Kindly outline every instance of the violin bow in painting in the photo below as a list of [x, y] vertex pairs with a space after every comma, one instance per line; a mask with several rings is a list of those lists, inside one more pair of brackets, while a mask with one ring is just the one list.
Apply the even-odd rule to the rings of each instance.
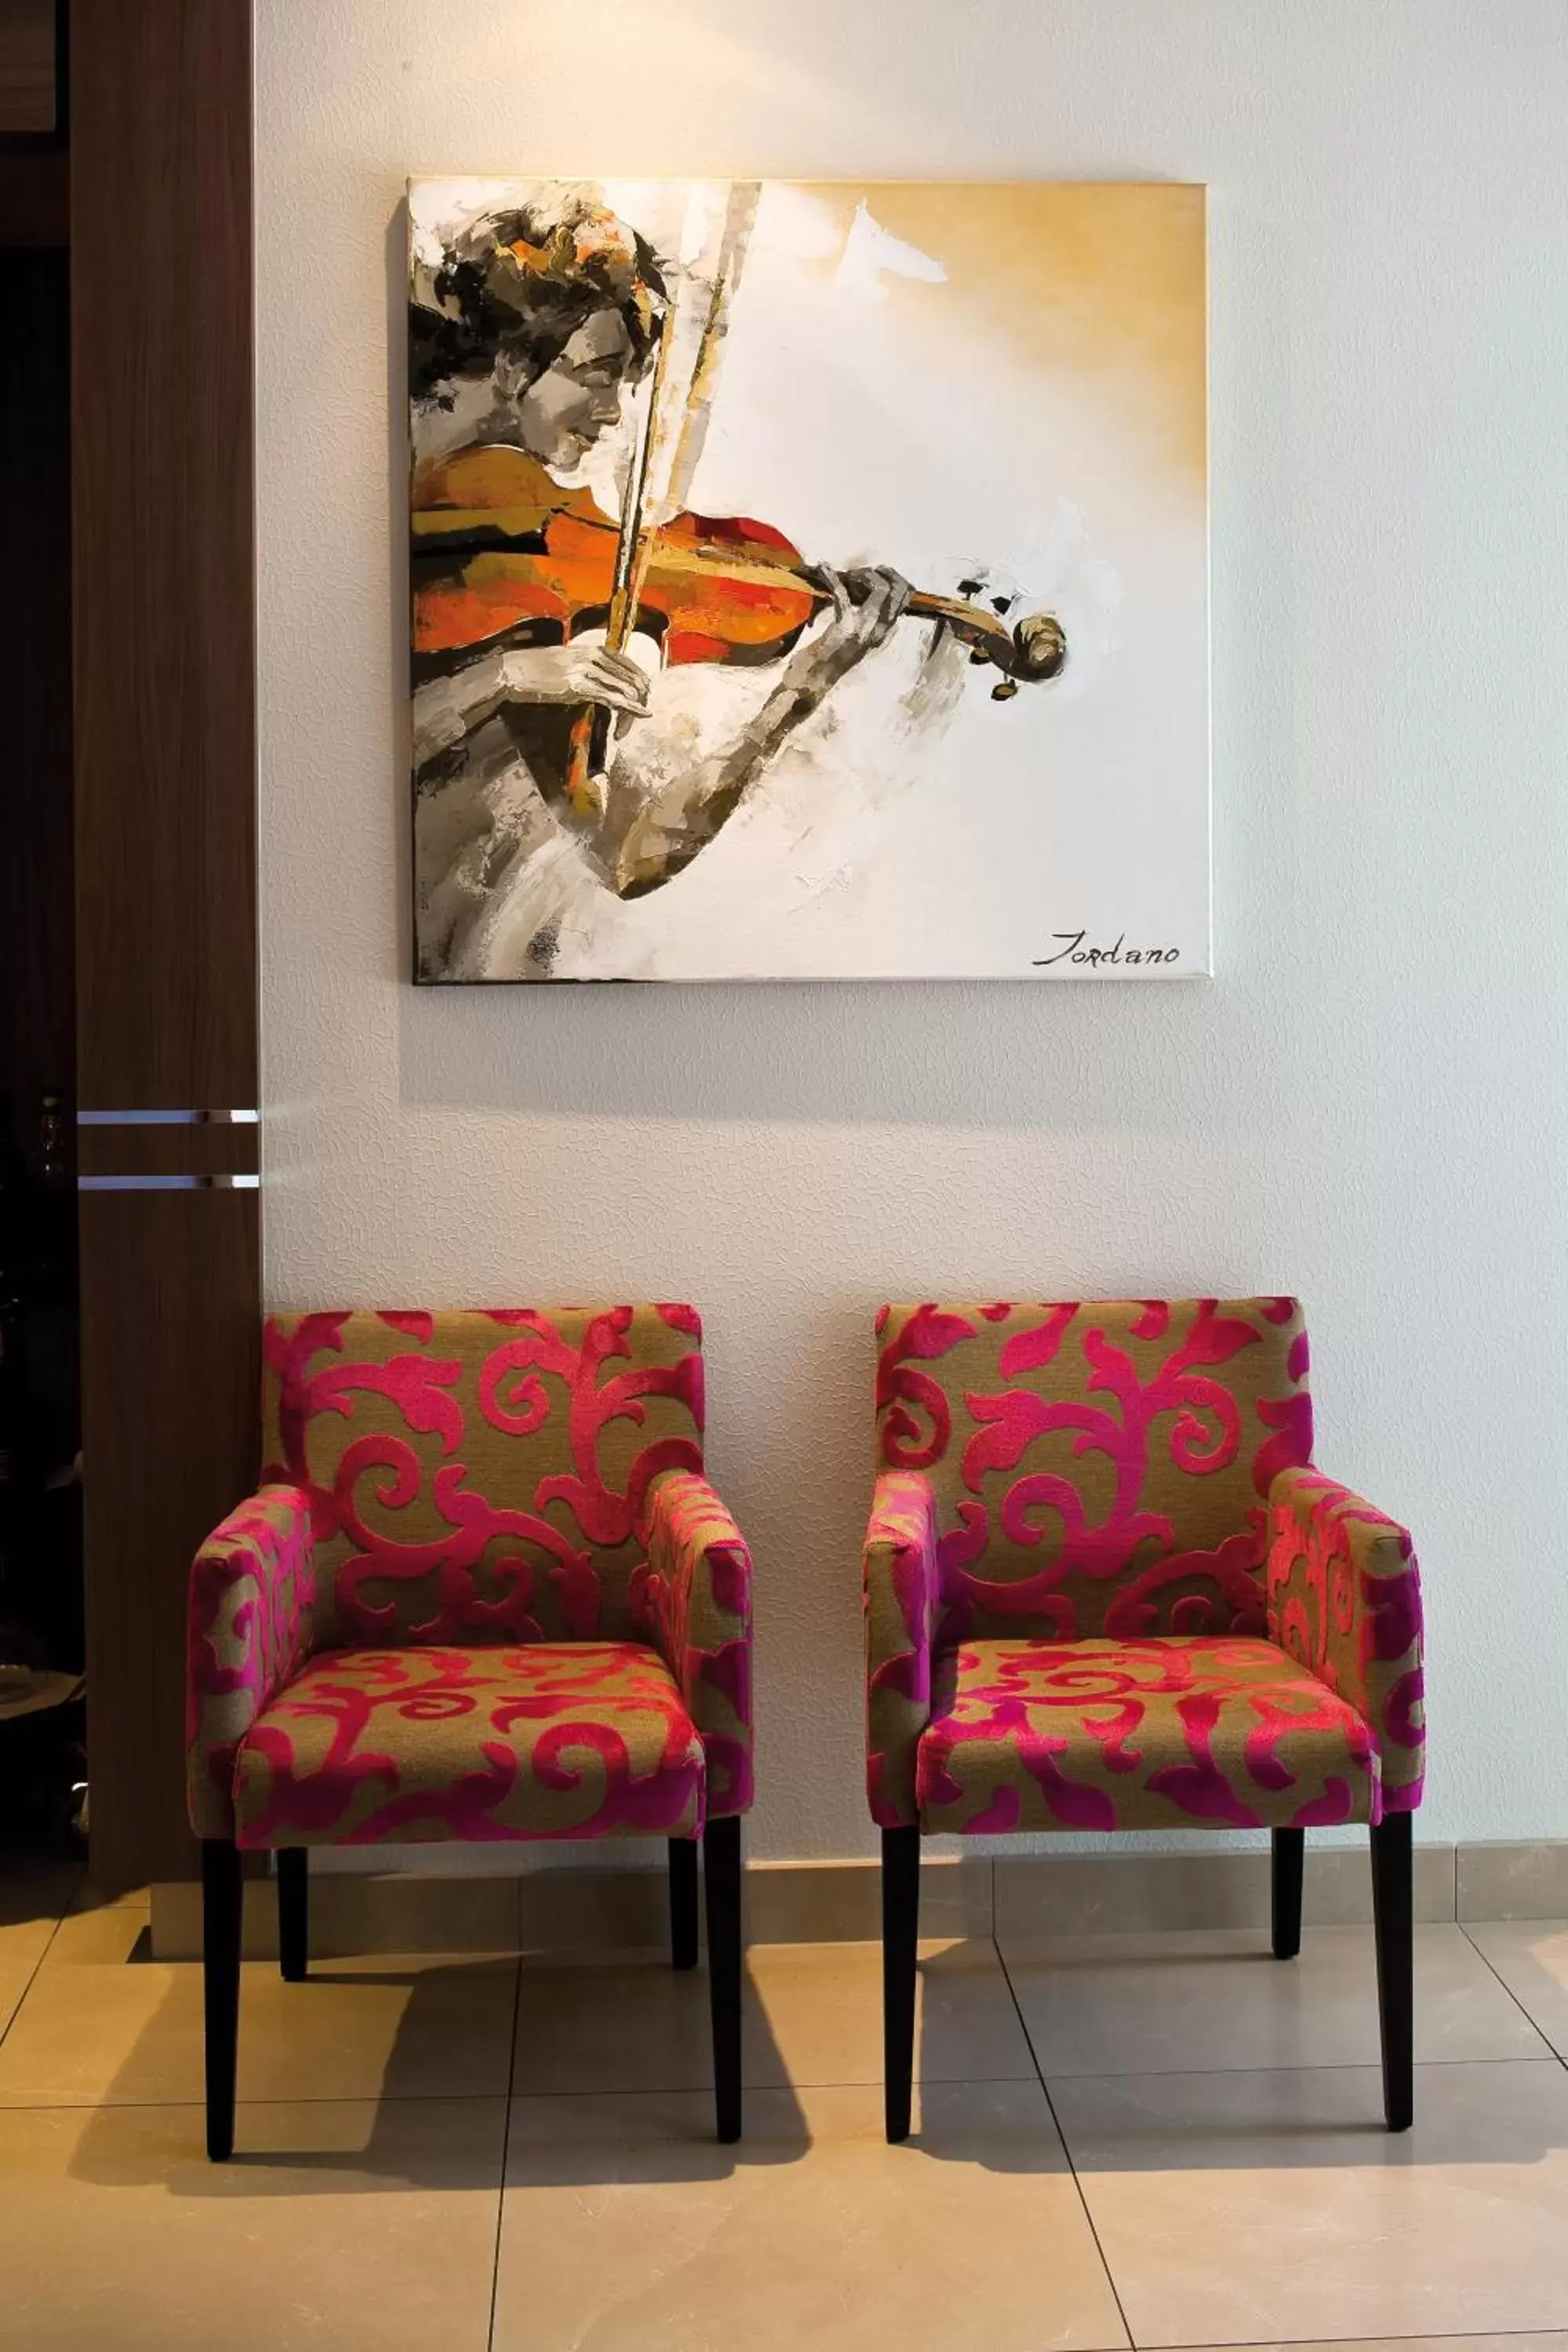
[[[622, 503], [605, 642], [607, 651], [624, 653], [633, 635], [656, 534], [648, 512], [652, 457], [665, 436], [666, 386], [677, 321], [677, 295], [671, 291], [661, 321], [648, 395], [633, 448]], [[684, 502], [705, 438], [728, 312], [755, 215], [759, 183], [731, 184], [710, 283], [709, 301], [682, 408], [679, 432], [661, 506], [671, 510]], [[578, 815], [602, 820], [606, 805], [610, 712], [592, 704], [575, 715], [569, 741], [565, 786], [568, 803]]]
[[[623, 654], [632, 639], [661, 526], [685, 507], [708, 426], [728, 315], [755, 214], [759, 190], [756, 184], [732, 184], [708, 279], [709, 299], [686, 391], [673, 454], [659, 496], [654, 497], [655, 460], [668, 446], [667, 389], [677, 333], [679, 270], [662, 318], [647, 403], [640, 409], [622, 500], [605, 637], [607, 650]], [[967, 646], [973, 660], [1001, 671], [992, 695], [1002, 701], [1016, 694], [1020, 681], [1039, 682], [1058, 677], [1067, 660], [1067, 639], [1055, 615], [1032, 613], [1014, 623], [966, 598], [915, 589], [904, 607], [907, 616], [938, 621]], [[733, 545], [686, 549], [679, 559], [693, 578], [744, 578], [760, 587], [788, 582], [825, 604], [836, 593], [823, 572], [776, 540], [782, 553], [757, 544], [738, 554]], [[601, 704], [578, 711], [571, 730], [566, 781], [567, 802], [577, 815], [601, 821], [606, 810], [611, 713]]]

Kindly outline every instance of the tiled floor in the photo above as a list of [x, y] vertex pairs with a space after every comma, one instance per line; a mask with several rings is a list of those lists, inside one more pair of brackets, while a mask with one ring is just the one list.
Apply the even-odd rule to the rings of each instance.
[[712, 2143], [705, 1982], [651, 1964], [581, 1969], [501, 1960], [324, 1962], [299, 1987], [259, 1962], [245, 1969], [237, 2156], [222, 2168], [202, 2156], [199, 1970], [147, 1959], [146, 1913], [133, 1901], [100, 1908], [61, 1874], [0, 1883], [0, 2345], [37, 2352], [1044, 2352], [1044, 2347], [1321, 2345], [1568, 2349], [1568, 1926], [1417, 1929], [1417, 2126], [1406, 2138], [1382, 2132], [1371, 1937], [1362, 1929], [1310, 1930], [1300, 1963], [1280, 1967], [1246, 1935], [930, 1945], [923, 1949], [917, 2137], [897, 2150], [881, 2140], [879, 1955], [871, 1946], [759, 1947], [749, 1956], [747, 2138], [733, 2151]]

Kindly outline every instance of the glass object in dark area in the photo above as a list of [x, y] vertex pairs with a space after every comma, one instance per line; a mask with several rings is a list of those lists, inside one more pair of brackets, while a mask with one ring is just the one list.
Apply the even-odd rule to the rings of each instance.
[[69, 1177], [64, 1091], [58, 1088], [45, 1088], [40, 1097], [35, 1164], [38, 1184], [47, 1192], [57, 1192], [68, 1187]]

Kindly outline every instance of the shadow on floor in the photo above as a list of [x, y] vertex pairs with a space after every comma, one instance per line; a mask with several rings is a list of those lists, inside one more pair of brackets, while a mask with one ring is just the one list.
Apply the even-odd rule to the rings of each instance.
[[[542, 2147], [559, 2151], [550, 2175], [560, 2182], [725, 2178], [741, 2164], [795, 2162], [810, 2140], [793, 2091], [748, 2092], [766, 2127], [735, 2148], [714, 2140], [706, 1970], [677, 1976], [657, 1961], [542, 1967], [493, 1958], [407, 1965], [379, 1958], [317, 1966], [304, 1983], [284, 1986], [270, 1963], [247, 1963], [241, 1991], [241, 2066], [236, 2153], [226, 2167], [207, 2167], [200, 2104], [201, 1972], [197, 1962], [169, 1969], [171, 1983], [78, 2140], [70, 2170], [108, 2187], [164, 2181], [174, 2194], [228, 2194], [242, 2177], [252, 2193], [363, 2192], [367, 2177], [440, 2189], [499, 2187], [505, 2133], [525, 2145], [529, 2178], [538, 2178]], [[324, 2063], [319, 2085], [300, 2079], [311, 2043], [331, 2053], [333, 2005], [342, 2008], [346, 2032], [354, 1995], [405, 1995], [389, 2041], [358, 2024], [365, 2047], [361, 2063]], [[748, 1990], [748, 2071], [779, 2071], [755, 1990]], [[488, 2056], [461, 2028], [480, 2007], [495, 2008], [498, 1978], [506, 1982], [504, 2032], [492, 2034]], [[156, 2106], [164, 2123], [159, 2135], [141, 2139], [123, 2118]], [[279, 2056], [258, 2081], [257, 2037]], [[605, 2044], [626, 2053], [624, 2068], [605, 2064]]]
[[[499, 2028], [495, 2060], [476, 2065], [471, 2032], [465, 2061], [456, 2021], [471, 2013], [495, 1963], [457, 1959], [414, 1968], [373, 1957], [323, 1967], [303, 1986], [283, 1987], [268, 1963], [247, 1964], [242, 2004], [242, 2053], [249, 2023], [253, 2064], [241, 2108], [238, 2152], [226, 2170], [205, 2166], [200, 2093], [200, 1969], [179, 1967], [98, 2108], [81, 2107], [71, 2171], [104, 2185], [163, 2183], [175, 2195], [228, 2194], [242, 2180], [250, 2193], [363, 2190], [366, 2183], [495, 2188], [509, 2126], [515, 2181], [584, 2186], [632, 2180], [720, 2180], [743, 2168], [799, 2163], [816, 2132], [876, 2137], [881, 2094], [864, 2084], [799, 2091], [784, 2082], [784, 2064], [753, 1980], [748, 1982], [746, 2137], [733, 2149], [712, 2140], [705, 1970], [678, 1977], [657, 1962], [505, 1962], [517, 2023]], [[1386, 2134], [1376, 2066], [1195, 2068], [1187, 2074], [1051, 2077], [999, 2081], [964, 2080], [952, 2023], [935, 2005], [917, 2054], [917, 2131], [895, 2160], [957, 2163], [1010, 2174], [1059, 2172], [1068, 2157], [1086, 2174], [1228, 2170], [1541, 2165], [1568, 2147], [1568, 2066], [1552, 2055], [1438, 2062], [1417, 2066], [1415, 2132]], [[330, 2007], [356, 1990], [406, 1996], [358, 2074], [335, 2063], [310, 2080], [311, 2048], [330, 2054], [341, 2041]], [[95, 1900], [79, 1870], [0, 1872], [0, 1925], [52, 1920]], [[1211, 1958], [1216, 1975], [1233, 1977], [1247, 1957], [1222, 1947]], [[255, 2052], [278, 2047], [279, 2081], [256, 2078]], [[124, 2118], [157, 2111], [159, 2128], [138, 2134]], [[1151, 1999], [1157, 1998], [1161, 1963], [1148, 1960]], [[142, 1935], [126, 1966], [146, 1956]], [[503, 2052], [516, 2042], [510, 2080]]]

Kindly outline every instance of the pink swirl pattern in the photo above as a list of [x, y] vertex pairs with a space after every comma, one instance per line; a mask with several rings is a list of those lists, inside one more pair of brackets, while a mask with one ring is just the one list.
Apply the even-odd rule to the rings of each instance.
[[920, 1743], [917, 1773], [918, 1818], [928, 1832], [1095, 1831], [1190, 1827], [1305, 1827], [1379, 1818], [1379, 1759], [1372, 1730], [1356, 1710], [1269, 1643], [1247, 1637], [1167, 1637], [965, 1643], [942, 1659], [930, 1727]]
[[198, 1834], [258, 1845], [404, 1839], [592, 1836], [619, 1831], [694, 1836], [709, 1817], [746, 1811], [752, 1800], [751, 1558], [738, 1528], [701, 1475], [703, 1398], [700, 1322], [689, 1306], [275, 1316], [264, 1330], [264, 1486], [205, 1545], [192, 1572], [187, 1738], [191, 1815]]
[[1316, 1470], [1282, 1473], [1271, 1490], [1267, 1583], [1270, 1637], [1373, 1726], [1380, 1748], [1384, 1811], [1414, 1811], [1422, 1795], [1425, 1760], [1423, 1622], [1418, 1565], [1408, 1531]]
[[622, 1832], [677, 1837], [697, 1835], [704, 1823], [704, 1750], [668, 1669], [658, 1654], [637, 1643], [580, 1643], [461, 1650], [377, 1647], [325, 1654], [313, 1659], [258, 1717], [238, 1753], [234, 1788], [235, 1833], [241, 1847], [447, 1841], [482, 1843], [593, 1837]]
[[226, 1518], [203, 1545], [192, 1566], [188, 1597], [186, 1696], [187, 1808], [197, 1836], [226, 1836], [232, 1832], [235, 1759], [239, 1747], [268, 1704], [295, 1675], [310, 1652], [314, 1573], [309, 1497], [298, 1488], [266, 1486]]
[[632, 1606], [674, 1675], [684, 1706], [700, 1733], [707, 1760], [708, 1804], [715, 1815], [746, 1811], [752, 1801], [751, 1711], [752, 1567], [749, 1550], [734, 1520], [707, 1481], [693, 1473], [676, 1471], [660, 1475], [648, 1492], [643, 1517], [647, 1565], [633, 1574]]
[[878, 1318], [878, 1487], [865, 1553], [868, 1798], [877, 1822], [953, 1831], [1368, 1821], [1418, 1798], [1421, 1769], [1419, 1593], [1406, 1537], [1350, 1498], [1312, 1472], [1308, 1336], [1292, 1298], [889, 1306]]
[[918, 1472], [883, 1470], [878, 1476], [863, 1558], [868, 1794], [873, 1818], [880, 1827], [891, 1827], [918, 1819], [915, 1788], [915, 1751], [930, 1714], [932, 1654], [940, 1601], [935, 1502], [930, 1481]]
[[649, 1485], [665, 1469], [702, 1469], [703, 1382], [700, 1339], [689, 1307], [590, 1309], [272, 1316], [264, 1328], [264, 1478], [287, 1478], [310, 1495], [321, 1591], [321, 1646], [401, 1640], [440, 1643], [625, 1637], [631, 1633], [630, 1580], [642, 1558], [636, 1525]]

